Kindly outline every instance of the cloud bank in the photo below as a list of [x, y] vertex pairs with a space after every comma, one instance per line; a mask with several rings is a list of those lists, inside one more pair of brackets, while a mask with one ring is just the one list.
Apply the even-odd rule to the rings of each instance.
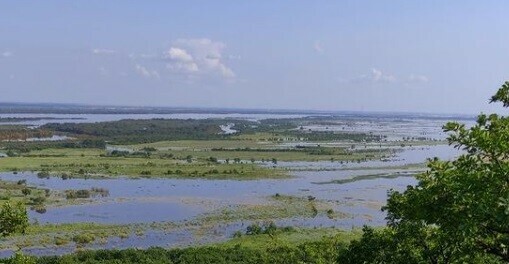
[[232, 79], [236, 76], [232, 69], [225, 64], [223, 57], [223, 52], [225, 48], [225, 43], [214, 41], [206, 38], [202, 38], [200, 39], [177, 39], [170, 48], [170, 49], [163, 53], [163, 58], [166, 62], [167, 69], [176, 74], [184, 74], [192, 76], [201, 76], [205, 75], [214, 76], [218, 76], [227, 79]]

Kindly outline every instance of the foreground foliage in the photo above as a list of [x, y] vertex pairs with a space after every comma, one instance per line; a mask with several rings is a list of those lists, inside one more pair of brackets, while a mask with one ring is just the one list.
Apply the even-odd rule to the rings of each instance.
[[[494, 114], [487, 116], [481, 113], [477, 120], [477, 124], [470, 128], [458, 123], [452, 122], [444, 126], [444, 130], [451, 133], [448, 142], [466, 153], [453, 161], [430, 160], [427, 172], [418, 177], [419, 182], [417, 186], [409, 186], [405, 192], [391, 192], [385, 209], [388, 213], [388, 228], [384, 230], [374, 230], [366, 227], [362, 239], [351, 244], [343, 260], [348, 263], [509, 263], [509, 118]], [[507, 81], [491, 100], [493, 102], [502, 102], [505, 107], [509, 107], [509, 82]]]
[[[10, 259], [4, 260], [5, 264], [31, 263], [50, 264], [69, 264], [74, 263], [105, 264], [138, 264], [209, 263], [290, 263], [332, 263], [338, 258], [338, 254], [343, 250], [345, 246], [342, 242], [332, 238], [325, 238], [319, 241], [308, 242], [297, 245], [292, 245], [284, 244], [265, 247], [248, 247], [241, 244], [237, 244], [233, 246], [218, 246], [196, 247], [181, 249], [173, 249], [169, 250], [161, 248], [150, 248], [146, 250], [133, 249], [119, 250], [109, 250], [85, 251], [69, 255], [34, 258], [23, 256], [20, 252]], [[25, 259], [30, 262], [19, 262]]]
[[15, 233], [24, 233], [27, 228], [29, 223], [28, 219], [28, 215], [25, 206], [21, 203], [17, 203], [13, 204], [10, 202], [4, 202], [0, 208], [0, 237], [9, 235]]

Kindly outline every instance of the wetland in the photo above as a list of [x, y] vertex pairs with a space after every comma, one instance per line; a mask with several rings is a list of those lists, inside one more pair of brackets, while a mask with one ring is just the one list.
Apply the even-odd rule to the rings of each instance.
[[426, 159], [436, 157], [448, 161], [461, 153], [448, 145], [441, 127], [448, 119], [422, 116], [359, 115], [261, 114], [208, 114], [204, 113], [154, 114], [10, 114], [3, 114], [0, 126], [0, 185], [0, 203], [7, 201], [22, 201], [29, 209], [30, 226], [25, 235], [13, 235], [3, 238], [0, 244], [0, 256], [7, 257], [19, 249], [34, 255], [49, 255], [69, 253], [85, 249], [147, 248], [157, 246], [169, 248], [233, 242], [241, 231], [252, 225], [292, 226], [298, 233], [333, 234], [340, 232], [356, 233], [364, 225], [385, 226], [385, 214], [381, 209], [387, 198], [387, 190], [401, 190], [416, 183], [414, 176], [426, 170]]

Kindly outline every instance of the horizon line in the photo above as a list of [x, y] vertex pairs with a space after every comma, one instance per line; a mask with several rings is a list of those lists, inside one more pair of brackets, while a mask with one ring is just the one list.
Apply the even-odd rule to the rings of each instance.
[[[209, 107], [187, 106], [159, 106], [137, 105], [122, 105], [79, 103], [65, 103], [43, 102], [0, 102], [0, 109], [4, 109], [9, 105], [16, 105], [21, 107], [38, 106], [48, 108], [52, 106], [68, 107], [97, 108], [104, 110], [128, 110], [134, 108], [139, 110], [143, 109], [166, 110], [197, 110], [202, 114], [206, 110], [220, 111], [232, 113], [236, 111], [246, 111], [261, 112], [265, 113], [270, 112], [274, 112], [277, 114], [343, 114], [347, 113], [354, 114], [412, 114], [419, 115], [464, 116], [475, 117], [479, 114], [469, 113], [457, 113], [406, 111], [369, 110], [330, 110], [308, 109], [275, 108], [250, 108], [228, 107]], [[106, 109], [108, 108], [120, 108], [118, 109]]]

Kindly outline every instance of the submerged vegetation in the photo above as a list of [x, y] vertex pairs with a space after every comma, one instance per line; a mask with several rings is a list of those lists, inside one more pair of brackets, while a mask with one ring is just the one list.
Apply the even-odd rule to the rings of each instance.
[[[72, 177], [87, 177], [110, 176], [233, 179], [280, 178], [289, 176], [283, 169], [273, 167], [280, 161], [308, 161], [361, 162], [380, 159], [392, 155], [392, 150], [387, 148], [382, 136], [356, 132], [346, 132], [298, 130], [299, 124], [312, 122], [304, 119], [265, 120], [258, 122], [239, 120], [210, 119], [202, 120], [150, 119], [152, 120], [127, 120], [93, 123], [81, 123], [47, 124], [34, 130], [20, 127], [20, 131], [44, 132], [49, 135], [66, 136], [62, 141], [0, 141], [0, 151], [4, 151], [7, 156], [0, 164], [0, 171], [41, 171], [50, 175], [68, 175]], [[224, 134], [220, 126], [226, 122], [231, 122], [236, 133]], [[13, 137], [10, 129], [0, 129], [0, 136]], [[352, 143], [364, 145], [364, 149], [352, 148]], [[368, 144], [376, 143], [380, 146], [367, 148]]]
[[[84, 251], [69, 255], [42, 257], [37, 258], [25, 256], [19, 253], [5, 263], [14, 263], [22, 256], [28, 258], [36, 263], [334, 263], [346, 247], [349, 241], [359, 236], [359, 231], [347, 232], [335, 229], [326, 228], [322, 229], [302, 229], [287, 227], [278, 227], [271, 224], [263, 226], [252, 225], [239, 232], [243, 234], [223, 243], [204, 246], [175, 249], [152, 248], [145, 250], [133, 249], [115, 250]], [[93, 237], [79, 236], [74, 238], [78, 241], [94, 239]]]
[[[352, 227], [352, 231], [323, 227], [361, 218], [370, 220], [370, 214], [350, 214], [346, 203], [365, 203], [367, 208], [375, 210], [384, 204], [363, 198], [345, 201], [321, 197], [308, 189], [260, 194], [257, 201], [239, 199], [234, 203], [178, 197], [161, 197], [169, 202], [179, 199], [181, 204], [196, 203], [208, 209], [182, 221], [122, 224], [76, 223], [53, 224], [34, 221], [29, 224], [25, 207], [42, 214], [56, 206], [82, 205], [110, 199], [114, 202], [129, 201], [129, 197], [109, 196], [109, 189], [75, 185], [54, 190], [28, 184], [23, 179], [16, 182], [0, 181], [4, 216], [19, 216], [20, 220], [7, 232], [0, 249], [6, 251], [24, 248], [30, 254], [42, 248], [64, 249], [68, 252], [81, 251], [69, 255], [31, 257], [18, 252], [4, 263], [23, 263], [380, 263], [415, 263], [488, 260], [496, 262], [504, 258], [504, 227], [487, 220], [463, 223], [479, 240], [471, 241], [457, 229], [444, 229], [442, 215], [451, 215], [459, 218], [470, 204], [454, 203], [454, 197], [468, 198], [468, 192], [447, 189], [462, 185], [455, 184], [456, 178], [443, 183], [437, 179], [454, 172], [474, 159], [478, 164], [467, 167], [474, 170], [486, 168], [494, 172], [497, 168], [485, 165], [503, 151], [503, 146], [487, 150], [490, 156], [479, 154], [488, 144], [481, 146], [471, 145], [491, 139], [482, 131], [489, 131], [494, 121], [497, 127], [504, 127], [503, 122], [492, 116], [479, 119], [479, 127], [469, 131], [460, 125], [448, 125], [446, 130], [455, 132], [449, 142], [472, 147], [465, 156], [454, 162], [431, 161], [427, 172], [417, 178], [422, 182], [403, 193], [392, 192], [386, 208], [390, 225], [384, 228], [365, 227], [362, 232]], [[411, 146], [437, 145], [445, 142], [427, 135], [399, 135], [394, 139], [383, 133], [351, 131], [350, 123], [331, 117], [305, 117], [253, 121], [228, 119], [185, 120], [169, 119], [127, 120], [91, 123], [53, 123], [34, 128], [7, 125], [0, 133], [6, 140], [0, 142], [0, 151], [8, 156], [1, 158], [0, 171], [16, 174], [32, 171], [43, 181], [57, 177], [69, 183], [75, 179], [124, 177], [128, 180], [138, 178], [160, 178], [230, 180], [288, 179], [297, 170], [317, 171], [341, 170], [351, 163], [352, 170], [363, 168], [363, 163], [377, 162], [371, 173], [324, 180], [310, 176], [318, 183], [345, 184], [373, 179], [412, 176], [422, 172], [420, 165], [405, 163], [389, 168], [379, 164], [390, 161], [398, 152]], [[189, 233], [199, 245], [184, 248], [168, 249], [161, 248], [88, 251], [114, 242], [143, 237], [151, 231], [160, 234]], [[304, 219], [315, 222], [314, 228], [275, 225]], [[62, 137], [55, 141], [28, 140], [30, 137], [43, 138], [53, 136]], [[291, 167], [292, 163], [317, 164], [312, 168]], [[239, 231], [218, 232], [222, 227], [243, 227]], [[138, 201], [157, 201], [160, 197], [142, 197]], [[488, 197], [503, 205], [503, 200], [494, 194]], [[498, 233], [489, 237], [478, 228]], [[469, 213], [488, 220], [489, 215]], [[451, 213], [443, 204], [458, 209]], [[313, 185], [325, 189], [335, 185]], [[350, 194], [344, 194], [345, 199], [353, 199]], [[169, 193], [175, 186], [166, 186]], [[470, 257], [464, 257], [467, 251], [472, 252]], [[381, 167], [391, 171], [378, 172]], [[498, 160], [496, 164], [504, 164], [505, 160]], [[479, 138], [468, 137], [477, 133]], [[453, 246], [456, 242], [466, 246]], [[230, 131], [224, 131], [225, 123]], [[431, 210], [440, 205], [440, 210]]]

